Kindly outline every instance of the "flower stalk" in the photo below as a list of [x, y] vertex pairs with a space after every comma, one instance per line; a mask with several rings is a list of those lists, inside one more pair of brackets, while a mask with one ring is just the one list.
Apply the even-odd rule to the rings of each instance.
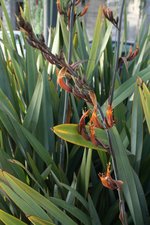
[[115, 62], [113, 75], [110, 89], [108, 101], [108, 105], [112, 105], [114, 93], [115, 83], [117, 75], [118, 67], [119, 56], [120, 46], [121, 30], [122, 21], [123, 15], [123, 11], [125, 3], [125, 0], [123, 0], [121, 5], [119, 17], [118, 22], [117, 37], [117, 46], [116, 51]]
[[[70, 16], [69, 20], [70, 18], [69, 25], [70, 23], [69, 30], [69, 44], [68, 59], [68, 63], [70, 66], [71, 62], [73, 46], [73, 34], [74, 18], [74, 12], [75, 2], [77, 1], [73, 0], [71, 2], [70, 12]], [[64, 168], [65, 151], [65, 144], [64, 140], [61, 139], [60, 152], [60, 165], [63, 170]], [[64, 124], [66, 120], [67, 111], [68, 107], [68, 100], [69, 94], [66, 90], [65, 92], [64, 103], [63, 116], [62, 123]], [[66, 79], [66, 81], [66, 86], [68, 83]]]
[[[113, 99], [114, 93], [115, 83], [118, 69], [119, 57], [120, 45], [121, 29], [122, 19], [125, 0], [122, 0], [121, 8], [120, 9], [117, 31], [117, 45], [115, 61], [114, 71], [112, 79], [112, 81], [109, 94], [108, 102], [108, 106], [112, 106]], [[99, 105], [99, 110], [101, 117], [103, 121], [103, 125], [105, 129], [108, 138], [109, 146], [109, 152], [111, 156], [112, 160], [112, 166], [114, 171], [115, 181], [116, 183], [118, 179], [118, 173], [116, 164], [116, 160], [115, 155], [113, 149], [112, 142], [109, 129], [107, 129], [107, 124], [106, 124], [104, 115]], [[119, 205], [120, 211], [119, 218], [122, 224], [123, 225], [128, 225], [127, 220], [125, 208], [124, 202], [122, 194], [121, 188], [117, 188], [119, 201]], [[114, 122], [112, 121], [110, 120], [110, 122]], [[105, 16], [105, 13], [104, 14]]]

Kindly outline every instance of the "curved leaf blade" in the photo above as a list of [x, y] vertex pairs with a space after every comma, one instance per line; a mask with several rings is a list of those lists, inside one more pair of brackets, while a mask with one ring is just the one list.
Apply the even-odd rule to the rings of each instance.
[[27, 224], [23, 222], [11, 215], [7, 213], [0, 209], [0, 221], [1, 221], [6, 225], [17, 225], [15, 224], [20, 225], [27, 225]]
[[41, 219], [41, 218], [34, 216], [29, 216], [28, 219], [35, 225], [55, 225], [55, 224], [49, 221]]
[[36, 130], [36, 124], [37, 126], [40, 111], [42, 98], [43, 90], [43, 80], [41, 74], [39, 74], [37, 82], [32, 98], [26, 115], [24, 121], [24, 126], [34, 132], [35, 128]]
[[143, 224], [147, 225], [150, 223], [150, 219], [146, 202], [142, 187], [140, 182], [132, 167], [131, 166], [124, 147], [122, 141], [116, 128], [114, 126], [110, 131], [111, 138], [114, 152], [116, 160], [117, 169], [119, 177], [124, 183], [123, 186], [123, 192], [130, 211], [134, 224], [139, 225]]
[[[132, 77], [125, 82], [116, 89], [114, 93], [113, 108], [114, 108], [122, 102], [132, 94], [134, 90], [137, 77], [143, 78], [141, 79], [144, 81], [146, 81], [150, 79], [150, 66], [147, 67], [147, 68], [139, 72], [137, 76]], [[107, 106], [107, 100], [106, 102], [103, 106], [103, 108], [106, 103]]]
[[[5, 176], [14, 182], [20, 188], [29, 196], [42, 208], [46, 210], [46, 212], [58, 221], [59, 221], [64, 225], [78, 225], [68, 216], [67, 216], [65, 212], [61, 211], [58, 207], [45, 197], [43, 196], [32, 188], [27, 185], [16, 178], [8, 173], [0, 170], [0, 180], [2, 181], [1, 183], [11, 190], [9, 187], [10, 186], [5, 185], [6, 180]], [[13, 192], [12, 192], [13, 194], [15, 193]], [[22, 201], [23, 203], [25, 202], [23, 201]], [[31, 213], [28, 214], [31, 215]], [[33, 215], [35, 215], [34, 213]]]
[[[106, 151], [105, 149], [104, 149], [100, 146], [96, 146], [92, 144], [92, 142], [85, 140], [78, 132], [78, 125], [76, 124], [62, 124], [54, 127], [53, 128], [54, 133], [58, 136], [64, 140], [74, 144], [78, 145], [92, 149]], [[104, 130], [95, 128], [97, 138], [101, 139], [102, 142], [106, 144], [108, 143], [106, 135]], [[89, 129], [88, 127], [87, 125], [87, 129]]]
[[147, 87], [145, 83], [144, 83], [140, 85], [142, 85], [141, 87], [139, 84], [139, 91], [142, 104], [144, 113], [145, 115], [145, 117], [147, 124], [149, 132], [150, 134], [150, 92]]
[[61, 208], [62, 208], [67, 211], [75, 217], [85, 225], [91, 225], [90, 219], [89, 216], [76, 207], [71, 205], [72, 204], [69, 204], [66, 202], [60, 199], [54, 198], [55, 197], [51, 198], [51, 201], [55, 204]]
[[131, 124], [131, 151], [135, 156], [135, 158], [134, 169], [138, 172], [140, 168], [141, 157], [142, 153], [143, 145], [143, 116], [142, 107], [141, 105], [139, 93], [137, 87], [135, 89], [133, 103], [132, 109]]

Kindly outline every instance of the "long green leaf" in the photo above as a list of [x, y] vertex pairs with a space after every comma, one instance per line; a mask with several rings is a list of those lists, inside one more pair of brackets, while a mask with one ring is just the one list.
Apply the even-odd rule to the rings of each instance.
[[[37, 134], [36, 136], [38, 140], [42, 143], [45, 148], [49, 150], [50, 154], [52, 154], [55, 150], [55, 138], [54, 134], [50, 128], [51, 127], [53, 127], [54, 123], [54, 116], [53, 107], [55, 107], [57, 108], [58, 103], [57, 102], [57, 94], [56, 90], [50, 90], [52, 85], [50, 86], [48, 81], [47, 79], [48, 75], [46, 69], [47, 68], [43, 68], [43, 74], [42, 72], [43, 80], [43, 86], [44, 86], [42, 98], [40, 113], [38, 123], [37, 129]], [[54, 96], [56, 92], [56, 97], [54, 97]], [[57, 112], [56, 115], [57, 117]], [[55, 106], [54, 105], [55, 103]]]
[[5, 1], [4, 0], [0, 0], [1, 6], [2, 6], [2, 10], [4, 13], [5, 18], [7, 23], [8, 29], [10, 33], [12, 43], [14, 48], [16, 49], [16, 44], [13, 31], [12, 25], [9, 17], [8, 14], [7, 10], [5, 6]]
[[139, 72], [141, 67], [142, 63], [144, 60], [143, 60], [146, 49], [148, 44], [150, 32], [150, 30], [149, 28], [149, 33], [148, 33], [144, 43], [141, 49], [138, 60], [135, 65], [133, 73], [133, 76]]
[[141, 78], [142, 78], [143, 81], [146, 81], [150, 79], [150, 66], [148, 66], [148, 67], [138, 73], [136, 76], [132, 77], [125, 82], [119, 87], [115, 90], [114, 95], [113, 106], [114, 108], [122, 102], [132, 94], [134, 90], [135, 84], [137, 77], [137, 76]]
[[147, 124], [149, 132], [150, 134], [150, 92], [144, 82], [143, 84], [139, 85], [139, 91], [140, 95], [143, 108], [145, 116], [145, 117]]
[[[61, 138], [65, 140], [74, 144], [78, 145], [92, 149], [107, 151], [104, 149], [100, 147], [102, 146], [96, 146], [92, 144], [92, 142], [85, 140], [78, 132], [78, 125], [74, 124], [64, 124], [53, 127], [53, 132]], [[105, 133], [104, 130], [100, 129], [96, 129], [96, 135], [102, 142], [107, 143], [107, 138]]]
[[[29, 215], [34, 215], [40, 217], [41, 219], [50, 220], [49, 216], [45, 213], [45, 212], [32, 198], [32, 197], [27, 194], [22, 188], [17, 185], [15, 181], [11, 178], [9, 176], [7, 173], [3, 172], [4, 174], [4, 176], [9, 185], [11, 189], [11, 192], [8, 187], [6, 194], [7, 193], [10, 196], [13, 201], [19, 206], [17, 207], [21, 207], [23, 211]], [[24, 204], [28, 212], [24, 211], [23, 204]], [[1, 183], [2, 187], [4, 186]], [[22, 202], [22, 205], [19, 204]], [[20, 197], [20, 202], [19, 200]]]
[[127, 155], [120, 137], [115, 127], [114, 126], [111, 130], [110, 135], [111, 133], [111, 139], [115, 156], [117, 167], [117, 171], [120, 179], [124, 182], [123, 187], [123, 192], [130, 211], [134, 224], [138, 225], [145, 224], [143, 225], [148, 225], [150, 221], [150, 219], [146, 202], [143, 191], [141, 185], [141, 184], [138, 178], [134, 172], [129, 162]]
[[28, 219], [35, 225], [55, 225], [55, 224], [46, 220], [44, 220], [38, 217], [34, 216], [29, 216]]
[[51, 201], [60, 207], [67, 211], [75, 217], [84, 224], [87, 225], [91, 225], [89, 216], [81, 211], [81, 210], [74, 206], [73, 206], [62, 200], [61, 199], [51, 198]]
[[90, 195], [88, 195], [88, 201], [90, 216], [92, 224], [93, 225], [101, 225], [101, 223], [99, 219], [98, 213], [97, 213], [94, 205]]
[[[69, 32], [68, 31], [63, 17], [58, 17], [60, 18], [60, 22], [63, 38], [64, 44], [67, 51], [66, 54], [68, 54], [68, 50], [69, 36]], [[71, 49], [73, 50], [72, 58], [75, 62], [78, 58], [78, 56], [75, 48]]]
[[48, 212], [48, 214], [49, 214], [58, 221], [59, 221], [64, 225], [77, 225], [76, 223], [63, 212], [57, 207], [49, 200], [36, 191], [32, 188], [20, 181], [11, 175], [5, 172], [2, 173], [0, 170], [0, 178], [5, 179], [5, 174], [10, 177], [10, 179], [14, 181], [22, 190], [23, 191], [30, 196], [33, 200], [34, 201], [40, 206]]
[[27, 225], [27, 224], [23, 222], [11, 215], [5, 212], [0, 209], [0, 220], [6, 225]]
[[[60, 43], [59, 39], [60, 41], [60, 16], [61, 15], [57, 14], [57, 22], [56, 26], [55, 35], [52, 47], [52, 51], [51, 51], [55, 56], [55, 54], [59, 54]], [[54, 72], [55, 66], [56, 65], [49, 64], [48, 67], [48, 74], [50, 74]]]
[[19, 119], [17, 113], [14, 108], [10, 100], [4, 93], [0, 88], [0, 110], [6, 114], [7, 114], [9, 115], [17, 121], [19, 121]]
[[95, 66], [97, 63], [97, 59], [100, 51], [101, 43], [100, 41], [102, 37], [101, 38], [102, 24], [102, 8], [99, 8], [99, 9], [96, 22], [94, 31], [94, 35], [92, 45], [90, 52], [89, 59], [87, 67], [86, 76], [87, 74], [87, 79], [90, 80], [92, 76], [93, 72], [95, 68]]
[[[15, 113], [14, 109], [11, 104], [7, 99], [4, 94], [0, 92], [0, 97], [4, 97], [0, 103], [1, 106], [0, 111], [0, 119], [1, 121], [4, 125], [10, 135], [22, 150], [22, 151], [28, 148], [28, 142], [29, 142], [34, 149], [40, 157], [47, 165], [52, 164], [55, 171], [57, 170], [52, 159], [51, 159], [50, 155], [40, 142], [39, 142], [35, 136], [19, 123], [17, 116]], [[26, 155], [25, 151], [24, 154], [25, 155]]]
[[85, 177], [85, 196], [87, 196], [88, 192], [89, 184], [90, 180], [91, 170], [92, 156], [92, 149], [88, 149], [86, 162], [85, 171], [86, 176]]
[[37, 51], [30, 46], [29, 45], [25, 40], [26, 57], [26, 67], [27, 83], [28, 93], [29, 101], [31, 100], [36, 84], [37, 80], [37, 76], [38, 74], [36, 65], [37, 57]]
[[30, 130], [30, 131], [34, 132], [36, 128], [38, 122], [40, 110], [41, 108], [41, 103], [43, 91], [43, 80], [41, 74], [39, 74], [37, 81], [37, 83], [31, 100], [29, 106], [27, 113], [24, 119], [24, 126]]
[[9, 73], [6, 67], [6, 61], [4, 59], [3, 52], [2, 54], [2, 50], [0, 47], [0, 63], [1, 61], [0, 66], [0, 90], [1, 92], [2, 90], [13, 103], [13, 98], [11, 88], [9, 77]]
[[132, 111], [131, 126], [131, 151], [135, 156], [135, 160], [134, 167], [137, 172], [139, 171], [141, 159], [143, 144], [143, 117], [142, 108], [140, 100], [140, 97], [138, 92], [138, 88], [136, 87], [135, 89], [133, 103]]
[[73, 188], [65, 184], [61, 183], [62, 187], [63, 187], [69, 191], [70, 192], [71, 192], [74, 197], [79, 201], [80, 201], [83, 206], [87, 209], [88, 209], [88, 204], [85, 198], [78, 192], [76, 192], [78, 191]]
[[43, 161], [48, 165], [50, 165], [50, 163], [53, 167], [53, 168], [55, 171], [56, 173], [57, 169], [56, 166], [54, 162], [51, 158], [50, 155], [40, 142], [39, 142], [35, 136], [30, 133], [27, 129], [22, 126], [20, 126], [20, 128], [24, 135], [27, 139], [33, 148]]

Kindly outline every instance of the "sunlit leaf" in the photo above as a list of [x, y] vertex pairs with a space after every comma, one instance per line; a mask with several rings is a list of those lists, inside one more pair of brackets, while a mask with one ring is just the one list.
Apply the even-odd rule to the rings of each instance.
[[0, 209], [0, 221], [1, 221], [6, 225], [26, 225], [26, 223], [25, 223], [11, 215], [5, 212]]
[[[150, 134], [150, 92], [145, 83], [142, 82], [142, 79], [141, 81], [142, 83], [138, 85], [139, 89], [139, 91], [140, 95], [143, 108], [145, 116], [145, 117], [149, 131]], [[141, 78], [138, 78], [137, 82], [141, 82], [139, 80]]]
[[[74, 124], [63, 124], [61, 125], [60, 125], [53, 127], [53, 130], [55, 134], [66, 141], [70, 142], [74, 144], [89, 148], [91, 149], [107, 151], [104, 149], [100, 146], [96, 146], [92, 144], [92, 142], [86, 140], [79, 134], [78, 129], [78, 125]], [[100, 140], [106, 144], [108, 143], [104, 130], [96, 128], [96, 135]], [[88, 130], [88, 125], [87, 128]]]
[[49, 221], [41, 219], [41, 218], [34, 216], [29, 216], [28, 219], [35, 225], [55, 225], [55, 224]]

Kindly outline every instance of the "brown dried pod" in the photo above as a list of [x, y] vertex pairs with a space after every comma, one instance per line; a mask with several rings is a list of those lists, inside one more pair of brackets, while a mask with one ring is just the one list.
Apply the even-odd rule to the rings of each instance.
[[131, 45], [127, 56], [121, 57], [119, 58], [118, 63], [118, 68], [121, 68], [122, 65], [125, 64], [127, 71], [128, 69], [128, 62], [134, 60], [137, 55], [138, 55], [139, 51], [139, 47], [140, 46], [136, 45], [136, 50], [135, 48], [134, 52]]
[[132, 60], [138, 55], [139, 51], [139, 46], [137, 45], [135, 50], [133, 52], [132, 47], [133, 46], [130, 47], [129, 52], [126, 58], [128, 60], [126, 61], [131, 61]]
[[84, 16], [86, 14], [89, 8], [89, 1], [84, 7], [82, 11], [77, 15], [81, 17]]
[[111, 164], [110, 161], [107, 166], [107, 170], [106, 173], [99, 173], [98, 175], [103, 185], [104, 186], [108, 188], [109, 189], [113, 190], [117, 189], [121, 189], [122, 185], [123, 185], [123, 181], [119, 180], [114, 180], [111, 176], [110, 168]]
[[72, 92], [72, 89], [70, 85], [68, 84], [70, 83], [66, 83], [64, 80], [65, 76], [66, 78], [67, 68], [63, 67], [64, 68], [61, 68], [58, 74], [57, 78], [57, 82], [61, 88], [70, 93]]
[[119, 29], [118, 26], [118, 16], [115, 20], [113, 13], [113, 11], [109, 8], [105, 6], [103, 6], [102, 11], [103, 9], [103, 13], [105, 17], [106, 18], [118, 29]]

